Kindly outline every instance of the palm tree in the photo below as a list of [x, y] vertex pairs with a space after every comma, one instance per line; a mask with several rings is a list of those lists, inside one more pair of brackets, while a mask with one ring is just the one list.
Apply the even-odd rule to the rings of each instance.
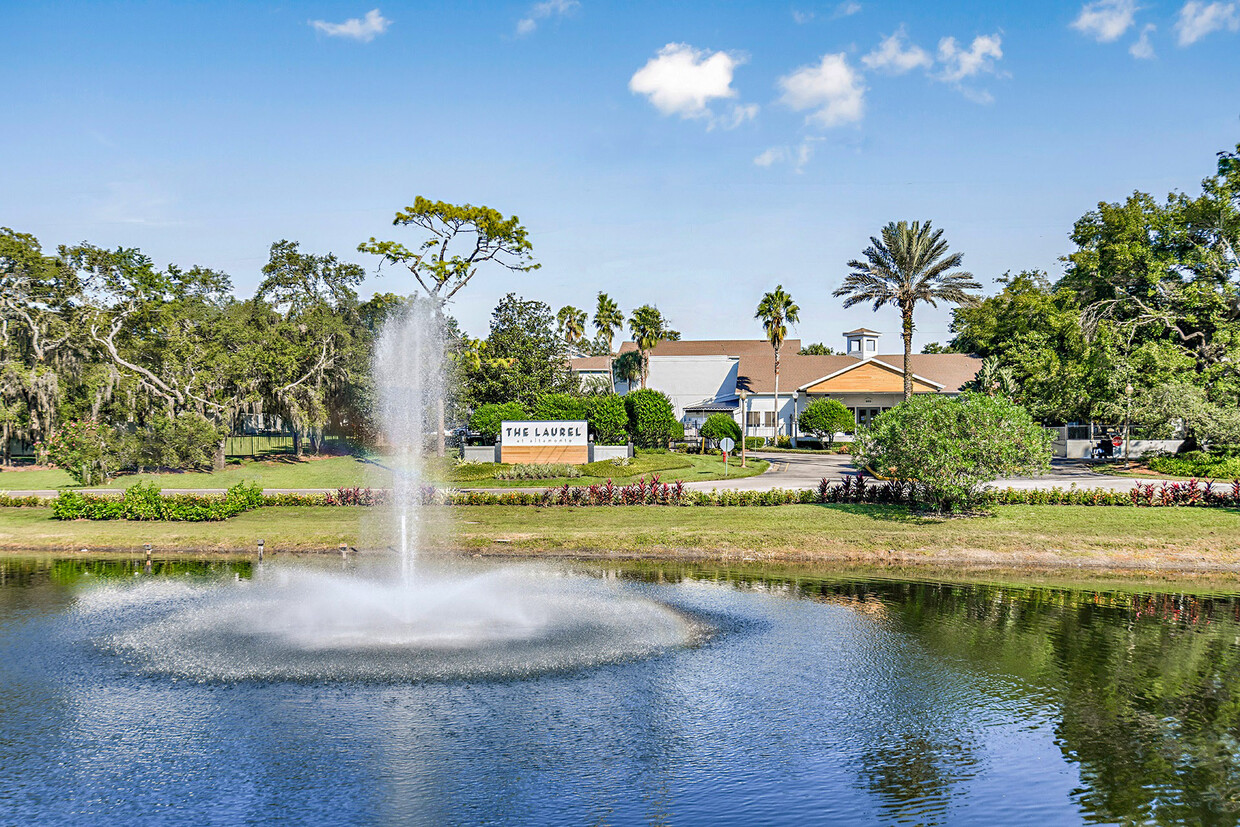
[[586, 312], [571, 306], [565, 306], [558, 311], [556, 316], [559, 326], [560, 334], [570, 346], [570, 347], [583, 338], [587, 316]]
[[941, 230], [933, 230], [929, 221], [924, 223], [890, 222], [881, 230], [881, 239], [871, 237], [871, 245], [863, 253], [866, 259], [847, 262], [852, 271], [833, 295], [846, 298], [844, 308], [872, 300], [874, 311], [888, 303], [901, 311], [904, 348], [904, 396], [907, 401], [912, 396], [912, 376], [910, 361], [912, 351], [913, 317], [915, 305], [922, 301], [936, 307], [939, 300], [961, 305], [973, 305], [978, 299], [967, 291], [981, 289], [972, 274], [965, 271], [947, 272], [962, 264], [962, 253], [949, 253]]
[[641, 387], [645, 390], [648, 374], [649, 352], [661, 341], [679, 338], [679, 334], [668, 329], [666, 320], [654, 305], [643, 305], [635, 310], [629, 321], [631, 333], [641, 355]]
[[613, 344], [615, 333], [622, 329], [625, 321], [624, 315], [616, 303], [607, 294], [600, 291], [597, 297], [597, 305], [593, 320], [593, 325], [597, 332], [599, 341], [605, 344], [609, 354], [613, 352]]
[[755, 319], [761, 320], [767, 337], [774, 350], [774, 392], [776, 431], [777, 439], [780, 433], [782, 423], [779, 413], [779, 378], [780, 350], [787, 334], [787, 323], [795, 323], [799, 321], [799, 308], [779, 284], [775, 290], [764, 295], [758, 304]]
[[643, 356], [637, 351], [630, 351], [615, 358], [612, 363], [613, 381], [620, 381], [630, 385], [641, 376]]

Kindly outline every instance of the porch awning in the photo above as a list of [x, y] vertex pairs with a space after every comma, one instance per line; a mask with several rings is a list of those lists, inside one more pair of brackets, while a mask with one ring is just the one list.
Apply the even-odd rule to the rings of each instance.
[[714, 413], [718, 412], [729, 413], [733, 412], [737, 409], [739, 405], [737, 401], [711, 401], [685, 406], [685, 413]]

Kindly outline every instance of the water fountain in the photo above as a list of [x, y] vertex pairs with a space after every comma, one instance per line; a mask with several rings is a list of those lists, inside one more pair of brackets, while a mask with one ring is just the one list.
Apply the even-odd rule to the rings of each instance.
[[424, 505], [425, 459], [438, 423], [438, 404], [445, 390], [442, 329], [432, 309], [416, 305], [387, 323], [379, 339], [373, 365], [386, 466], [392, 471], [388, 538], [378, 546], [394, 545], [399, 559], [398, 574], [380, 564], [329, 573], [304, 565], [266, 563], [259, 576], [238, 582], [151, 581], [88, 590], [79, 598], [78, 615], [101, 645], [145, 672], [201, 680], [427, 680], [502, 676], [515, 677], [641, 657], [688, 643], [701, 633], [697, 625], [680, 613], [610, 581], [529, 565], [427, 567], [417, 560], [428, 530], [426, 511], [444, 506]]

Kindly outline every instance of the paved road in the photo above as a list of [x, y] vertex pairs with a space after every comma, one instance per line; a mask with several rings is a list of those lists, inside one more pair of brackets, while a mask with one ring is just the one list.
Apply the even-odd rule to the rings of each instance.
[[[846, 474], [855, 474], [857, 470], [848, 455], [833, 455], [754, 452], [750, 454], [772, 462], [771, 468], [762, 475], [735, 480], [724, 480], [688, 483], [686, 487], [701, 490], [721, 489], [766, 490], [773, 488], [801, 488], [816, 487], [822, 478], [837, 479]], [[1057, 459], [1052, 461], [1050, 473], [1037, 477], [1007, 478], [996, 481], [996, 487], [1033, 488], [1069, 487], [1074, 484], [1081, 488], [1103, 488], [1127, 491], [1137, 484], [1146, 482], [1161, 483], [1161, 479], [1121, 477], [1095, 473], [1086, 462]]]
[[[856, 469], [847, 455], [834, 455], [754, 452], [749, 455], [771, 461], [771, 467], [764, 474], [738, 479], [727, 479], [686, 483], [686, 488], [707, 491], [714, 489], [759, 490], [816, 488], [822, 478], [837, 479], [846, 474], [856, 474]], [[1152, 482], [1159, 485], [1162, 479], [1120, 477], [1094, 473], [1087, 462], [1055, 459], [1049, 473], [1038, 477], [1000, 479], [994, 484], [999, 487], [1030, 488], [1068, 487], [1074, 484], [1081, 488], [1103, 488], [1127, 491], [1137, 483]], [[54, 490], [13, 490], [6, 492], [11, 496], [26, 496], [55, 497], [58, 492]], [[264, 489], [264, 493], [288, 493], [311, 494], [327, 493], [336, 489], [281, 489]], [[169, 489], [163, 493], [223, 494], [225, 489]], [[489, 491], [498, 493], [525, 490], [540, 490], [535, 487], [529, 489], [511, 488], [471, 488], [467, 490]], [[120, 493], [115, 489], [99, 489], [88, 493]]]

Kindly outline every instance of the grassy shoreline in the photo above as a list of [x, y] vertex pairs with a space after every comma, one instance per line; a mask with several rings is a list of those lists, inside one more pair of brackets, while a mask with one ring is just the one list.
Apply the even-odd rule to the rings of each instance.
[[[1164, 508], [1160, 509], [1094, 508], [1083, 506], [1003, 506], [991, 517], [951, 520], [922, 519], [901, 508], [869, 505], [792, 505], [773, 508], [675, 508], [638, 506], [588, 509], [505, 506], [455, 507], [430, 511], [430, 520], [445, 522], [445, 530], [431, 533], [431, 548], [483, 556], [684, 562], [861, 564], [902, 567], [947, 567], [951, 569], [1085, 570], [1121, 573], [1240, 573], [1240, 513], [1232, 509]], [[273, 507], [244, 514], [224, 522], [202, 523], [55, 521], [46, 508], [0, 508], [0, 552], [140, 553], [147, 542], [160, 552], [252, 553], [261, 537], [269, 553], [337, 552], [340, 544], [382, 551], [383, 510], [358, 508]]]
[[[153, 483], [167, 489], [226, 489], [240, 483], [255, 483], [266, 489], [332, 490], [344, 487], [391, 487], [391, 473], [380, 458], [369, 460], [350, 455], [340, 456], [308, 457], [301, 460], [285, 456], [230, 464], [221, 472], [180, 472], [125, 474], [101, 485], [79, 486], [63, 470], [47, 468], [33, 469], [10, 469], [0, 473], [0, 491], [79, 489], [122, 491], [138, 483]], [[505, 480], [493, 478], [495, 470], [509, 467], [491, 463], [456, 467], [450, 460], [430, 458], [428, 473], [433, 483], [461, 488], [516, 488], [543, 489], [568, 483], [574, 485], [602, 484], [609, 478], [618, 486], [658, 473], [664, 481], [706, 481], [753, 476], [764, 472], [770, 463], [755, 459], [743, 470], [734, 457], [725, 476], [722, 457], [708, 455], [638, 454], [632, 467], [617, 467], [606, 477], [587, 476], [530, 480]]]

